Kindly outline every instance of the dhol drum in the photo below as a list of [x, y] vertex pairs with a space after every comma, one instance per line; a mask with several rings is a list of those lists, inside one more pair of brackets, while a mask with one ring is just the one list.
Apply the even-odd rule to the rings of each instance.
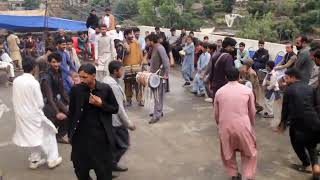
[[150, 72], [145, 71], [143, 72], [138, 72], [136, 76], [136, 80], [137, 82], [145, 87], [149, 86], [149, 87], [153, 89], [158, 88], [161, 82], [161, 77], [158, 75], [154, 73], [150, 73]]
[[125, 79], [129, 79], [134, 78], [132, 79], [136, 78], [137, 73], [141, 72], [142, 70], [142, 69], [141, 65], [133, 65], [129, 66], [125, 66], [124, 68], [125, 74]]

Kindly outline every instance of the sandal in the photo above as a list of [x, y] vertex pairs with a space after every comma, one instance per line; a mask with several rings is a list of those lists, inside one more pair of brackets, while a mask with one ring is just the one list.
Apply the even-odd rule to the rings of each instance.
[[305, 166], [294, 164], [292, 164], [291, 167], [293, 169], [303, 173], [312, 174], [312, 170], [307, 170]]

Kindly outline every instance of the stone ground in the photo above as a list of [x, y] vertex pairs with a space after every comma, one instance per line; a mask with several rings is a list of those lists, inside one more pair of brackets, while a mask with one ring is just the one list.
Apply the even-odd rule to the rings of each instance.
[[[165, 116], [158, 124], [152, 125], [148, 125], [149, 117], [147, 108], [141, 108], [136, 105], [129, 109], [129, 117], [137, 124], [137, 130], [131, 134], [131, 148], [123, 159], [121, 163], [129, 167], [129, 171], [122, 174], [116, 179], [123, 180], [228, 180], [220, 159], [219, 144], [215, 122], [213, 118], [213, 113], [212, 105], [204, 102], [202, 98], [198, 98], [189, 93], [189, 89], [182, 88], [183, 81], [179, 72], [174, 70], [171, 75], [171, 92], [165, 96]], [[59, 145], [60, 152], [64, 160], [62, 165], [54, 170], [49, 170], [45, 167], [35, 170], [28, 170], [28, 153], [27, 149], [19, 148], [13, 145], [10, 141], [15, 128], [15, 123], [11, 100], [11, 87], [7, 88], [0, 88], [0, 98], [5, 104], [9, 106], [10, 111], [5, 113], [0, 120], [0, 168], [3, 172], [5, 180], [76, 180], [70, 160], [70, 145]], [[258, 167], [256, 180], [304, 180], [309, 179], [310, 175], [302, 174], [291, 169], [290, 164], [298, 162], [289, 142], [288, 134], [282, 135], [275, 134], [272, 130], [272, 126], [276, 125], [279, 118], [272, 120], [267, 120], [257, 116], [256, 127], [257, 141], [259, 153]], [[279, 102], [275, 109], [279, 113]]]

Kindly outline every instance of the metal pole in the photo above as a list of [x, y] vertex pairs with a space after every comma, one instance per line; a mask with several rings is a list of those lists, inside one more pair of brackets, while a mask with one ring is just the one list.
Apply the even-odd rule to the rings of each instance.
[[48, 16], [47, 18], [48, 14], [48, 0], [46, 0], [45, 3], [46, 9], [45, 10], [44, 25], [44, 31], [47, 33], [43, 33], [43, 40], [47, 38], [48, 37], [46, 37], [48, 33], [47, 34], [48, 30]]

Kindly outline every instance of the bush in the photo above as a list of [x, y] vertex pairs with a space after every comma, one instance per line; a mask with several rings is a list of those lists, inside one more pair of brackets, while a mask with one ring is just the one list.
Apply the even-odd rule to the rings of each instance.
[[115, 4], [115, 11], [114, 9], [115, 14], [119, 15], [120, 16], [124, 19], [127, 19], [132, 17], [133, 16], [137, 15], [139, 12], [138, 8], [138, 4], [136, 0], [121, 0]]
[[312, 10], [300, 16], [298, 16], [294, 19], [297, 25], [298, 29], [302, 31], [303, 32], [313, 32], [314, 28], [315, 27], [320, 26], [320, 11], [318, 10]]
[[215, 8], [212, 0], [205, 0], [204, 2], [204, 6], [203, 13], [206, 17], [211, 18], [214, 14], [214, 8]]
[[238, 33], [236, 34], [238, 37], [250, 39], [262, 39], [267, 41], [276, 42], [278, 38], [277, 33], [273, 28], [273, 24], [272, 15], [273, 14], [269, 13], [260, 18], [256, 16], [249, 16], [242, 20], [245, 21], [241, 24], [243, 24], [242, 30]]

